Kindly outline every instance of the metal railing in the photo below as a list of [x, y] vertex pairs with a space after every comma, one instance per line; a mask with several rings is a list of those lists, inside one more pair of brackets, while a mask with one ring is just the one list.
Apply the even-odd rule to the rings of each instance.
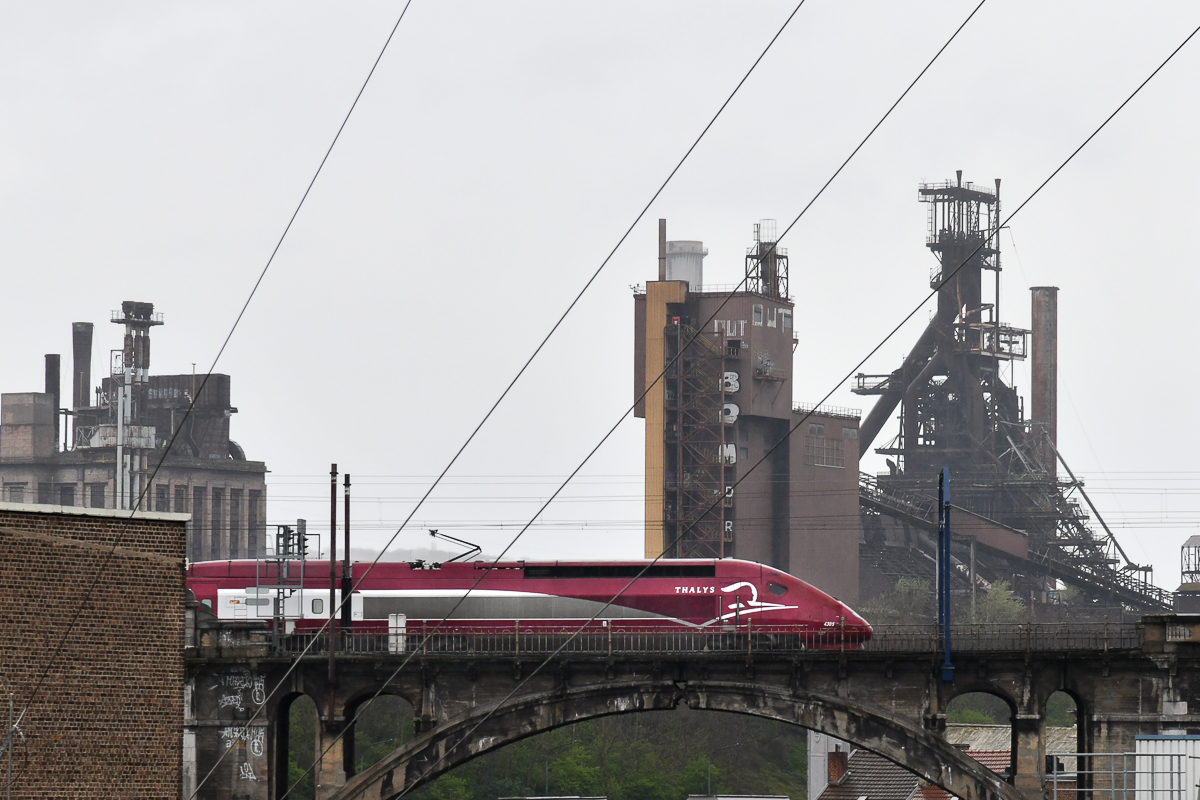
[[862, 413], [861, 409], [829, 405], [816, 405], [809, 403], [793, 404], [793, 412], [801, 415], [809, 413], [828, 416], [852, 418], [856, 419], [861, 418]]
[[1070, 753], [1047, 754], [1047, 772], [1044, 783], [1047, 800], [1178, 800], [1188, 800], [1194, 788], [1187, 785], [1187, 755], [1178, 753]]
[[860, 472], [859, 481], [861, 498], [871, 501], [880, 506], [935, 524], [937, 519], [937, 501], [933, 498], [925, 495], [891, 486], [882, 486], [874, 475]]
[[[852, 632], [835, 629], [797, 632], [794, 628], [747, 626], [734, 630], [693, 630], [674, 628], [627, 630], [596, 628], [574, 636], [572, 628], [515, 631], [463, 630], [425, 634], [418, 625], [410, 625], [405, 631], [338, 634], [338, 650], [350, 654], [409, 654], [414, 648], [426, 655], [450, 654], [483, 657], [545, 656], [559, 650], [567, 656], [606, 657], [610, 656], [753, 655], [771, 656], [842, 653], [887, 653], [921, 655], [941, 653], [941, 638], [935, 625], [877, 626], [870, 640], [863, 642]], [[952, 648], [955, 653], [1094, 652], [1138, 650], [1142, 643], [1139, 623], [1100, 623], [1070, 624], [1013, 624], [951, 625]], [[328, 653], [328, 634], [298, 633], [280, 639], [281, 654], [298, 655], [312, 642], [311, 654]]]
[[1098, 569], [1079, 559], [1074, 559], [1062, 550], [1062, 544], [1070, 545], [1070, 541], [1048, 545], [1030, 544], [1027, 559], [1036, 564], [1050, 564], [1063, 572], [1074, 573], [1074, 577], [1081, 582], [1093, 582], [1103, 588], [1114, 587], [1127, 591], [1134, 598], [1147, 600], [1166, 609], [1174, 608], [1174, 593], [1139, 578], [1138, 574], [1115, 569]]

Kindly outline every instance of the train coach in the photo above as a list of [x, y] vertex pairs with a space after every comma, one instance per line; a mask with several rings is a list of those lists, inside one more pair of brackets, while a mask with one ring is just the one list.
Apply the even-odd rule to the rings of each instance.
[[[527, 632], [560, 632], [586, 625], [620, 631], [664, 630], [781, 632], [816, 641], [863, 642], [872, 635], [869, 624], [847, 605], [795, 577], [765, 565], [733, 559], [673, 559], [668, 561], [554, 562], [517, 561], [428, 564], [421, 561], [352, 564], [351, 620], [354, 632], [375, 633], [387, 631], [390, 620], [403, 619], [409, 634], [440, 627], [442, 633]], [[186, 583], [199, 602], [222, 619], [283, 619], [289, 631], [317, 629], [330, 618], [330, 566], [324, 561], [289, 562], [284, 575], [276, 575], [276, 562], [245, 560], [192, 563]], [[336, 571], [340, 586], [341, 564]]]

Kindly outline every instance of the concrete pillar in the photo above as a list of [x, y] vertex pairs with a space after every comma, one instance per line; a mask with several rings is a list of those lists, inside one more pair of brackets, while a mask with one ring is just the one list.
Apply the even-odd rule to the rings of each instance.
[[[1042, 426], [1040, 431], [1035, 427], [1035, 434], [1044, 431], [1057, 448], [1057, 287], [1031, 287], [1032, 305], [1031, 344], [1031, 394], [1030, 421]], [[1039, 457], [1051, 475], [1056, 475], [1056, 459], [1052, 450], [1041, 442], [1037, 449]]]
[[317, 741], [318, 753], [323, 753], [316, 771], [315, 780], [316, 787], [315, 794], [316, 800], [324, 800], [331, 797], [346, 784], [347, 777], [344, 762], [344, 738], [339, 736], [345, 727], [341, 720], [331, 723], [323, 719], [318, 724]]
[[1036, 714], [1016, 714], [1012, 720], [1013, 736], [1016, 751], [1015, 764], [1016, 771], [1013, 782], [1014, 786], [1031, 800], [1042, 800], [1046, 749], [1045, 740], [1045, 722], [1043, 716]]

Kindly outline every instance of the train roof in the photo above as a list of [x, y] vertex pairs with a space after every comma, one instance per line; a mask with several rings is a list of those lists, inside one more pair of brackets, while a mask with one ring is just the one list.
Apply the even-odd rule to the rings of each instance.
[[[387, 561], [376, 562], [375, 568], [389, 571], [404, 566], [416, 570], [461, 568], [484, 569], [490, 567], [500, 570], [523, 569], [528, 577], [633, 577], [645, 570], [645, 577], [710, 577], [715, 575], [717, 565], [741, 566], [785, 573], [773, 567], [755, 562], [729, 558], [711, 559], [668, 559], [584, 560], [580, 559], [491, 561], [486, 559], [478, 559], [469, 562]], [[231, 560], [196, 562], [189, 565], [189, 574], [195, 577], [211, 577], [251, 574], [274, 561], [268, 558], [256, 560]], [[304, 562], [307, 567], [321, 572], [329, 561], [315, 559]], [[354, 561], [354, 565], [372, 563], [367, 561]]]

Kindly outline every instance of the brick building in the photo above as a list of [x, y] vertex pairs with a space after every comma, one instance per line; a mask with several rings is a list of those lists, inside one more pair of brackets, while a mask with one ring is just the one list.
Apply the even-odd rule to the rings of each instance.
[[[14, 797], [178, 797], [181, 788], [185, 617], [184, 557], [186, 516], [180, 514], [119, 511], [29, 504], [0, 503], [0, 628], [0, 694], [13, 693], [18, 713], [29, 704], [14, 753]], [[35, 697], [33, 691], [44, 671], [45, 677]], [[97, 575], [90, 598], [84, 598]]]
[[187, 556], [193, 561], [255, 557], [265, 553], [266, 490], [264, 462], [248, 460], [243, 450], [230, 436], [230, 418], [238, 409], [231, 404], [230, 377], [222, 374], [204, 375], [149, 375], [150, 328], [163, 322], [150, 303], [125, 302], [111, 321], [126, 326], [125, 348], [111, 352], [109, 373], [94, 388], [91, 379], [92, 323], [73, 323], [72, 396], [68, 404], [60, 394], [59, 355], [46, 355], [45, 391], [0, 394], [0, 501], [111, 509], [134, 508], [190, 515]]

